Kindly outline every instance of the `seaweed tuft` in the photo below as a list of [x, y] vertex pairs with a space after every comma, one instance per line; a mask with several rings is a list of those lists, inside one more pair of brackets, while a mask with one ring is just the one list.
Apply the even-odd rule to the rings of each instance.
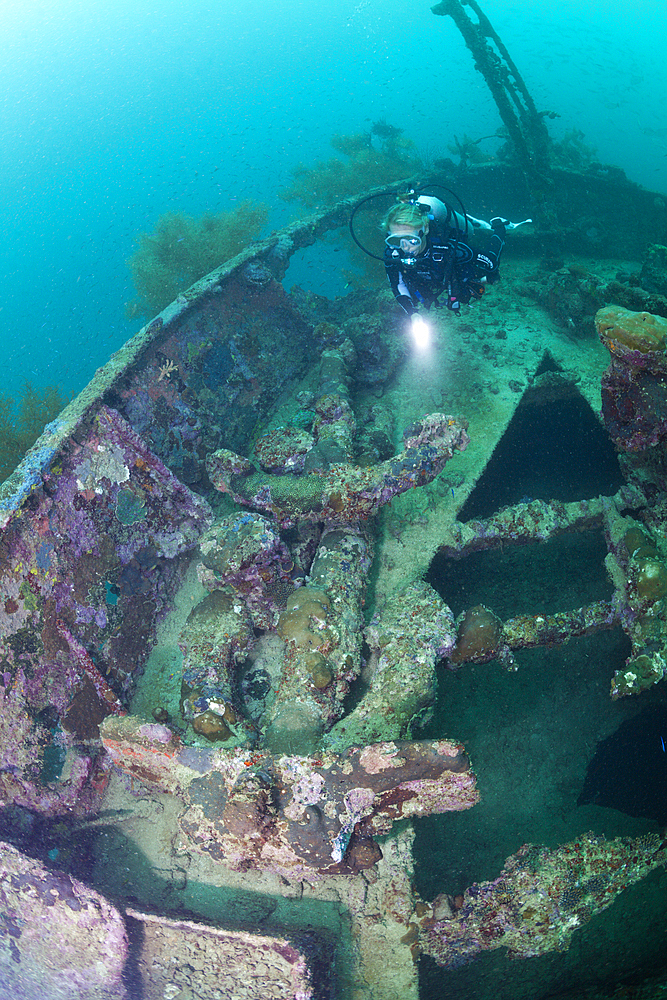
[[45, 424], [54, 419], [66, 404], [57, 386], [47, 386], [36, 390], [31, 383], [25, 382], [20, 398], [16, 399], [6, 394], [0, 393], [0, 482], [4, 481], [12, 472], [25, 453], [42, 433]]
[[137, 293], [136, 297], [126, 304], [126, 315], [128, 319], [153, 316], [198, 280], [239, 253], [256, 238], [264, 225], [268, 215], [267, 206], [246, 200], [232, 210], [195, 218], [180, 212], [167, 212], [159, 217], [152, 233], [139, 233], [137, 249], [127, 262]]
[[[403, 137], [402, 130], [383, 122], [375, 122], [369, 134], [357, 133], [349, 135], [334, 135], [329, 142], [335, 151], [346, 156], [347, 160], [335, 158], [317, 162], [312, 166], [299, 165], [292, 172], [292, 182], [290, 186], [279, 191], [279, 197], [288, 202], [297, 202], [309, 210], [324, 207], [369, 189], [414, 175], [423, 169], [423, 163], [413, 142]], [[372, 144], [375, 136], [378, 144]]]

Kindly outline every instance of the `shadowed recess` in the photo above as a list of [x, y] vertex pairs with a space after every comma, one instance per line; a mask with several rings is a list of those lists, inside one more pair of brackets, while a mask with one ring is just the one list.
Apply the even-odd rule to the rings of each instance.
[[490, 516], [504, 506], [528, 499], [572, 501], [613, 494], [623, 485], [614, 448], [606, 432], [595, 416], [587, 401], [578, 394], [570, 398], [557, 400], [543, 405], [520, 403], [483, 473], [458, 515], [461, 521]]
[[598, 744], [598, 748], [588, 767], [578, 805], [592, 804], [615, 809], [631, 816], [652, 819], [662, 826], [667, 825], [667, 706], [661, 705], [645, 709], [634, 718], [624, 721], [612, 735]]
[[455, 616], [476, 604], [486, 604], [502, 619], [518, 614], [551, 614], [612, 597], [612, 587], [605, 570], [604, 561], [607, 551], [602, 533], [597, 530], [560, 535], [545, 542], [478, 552], [457, 561], [436, 553], [425, 578], [451, 608]]

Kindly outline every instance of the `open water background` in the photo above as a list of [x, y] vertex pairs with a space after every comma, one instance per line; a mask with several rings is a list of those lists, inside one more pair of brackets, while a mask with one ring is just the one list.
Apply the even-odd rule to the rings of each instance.
[[[501, 124], [487, 88], [450, 17], [433, 17], [429, 0], [340, 0], [328, 6], [300, 0], [246, 0], [242, 5], [226, 0], [1, 0], [0, 15], [0, 313], [5, 363], [1, 391], [15, 393], [27, 378], [36, 386], [58, 383], [65, 393], [76, 392], [139, 325], [124, 321], [124, 303], [134, 295], [126, 265], [139, 232], [151, 230], [159, 214], [175, 209], [196, 215], [232, 207], [239, 199], [252, 198], [272, 204], [270, 228], [284, 223], [296, 209], [275, 198], [296, 164], [332, 156], [331, 134], [362, 131], [379, 118], [404, 129], [425, 157], [448, 156], [447, 143], [464, 132], [475, 138], [492, 133]], [[667, 84], [667, 37], [664, 0], [620, 0], [613, 6], [571, 0], [540, 6], [529, 0], [484, 0], [483, 8], [509, 50], [540, 108], [561, 114], [549, 127], [555, 137], [580, 128], [603, 161], [623, 166], [630, 178], [658, 191], [667, 191], [667, 121], [663, 112]], [[329, 268], [313, 265], [310, 286], [321, 293], [338, 287]]]

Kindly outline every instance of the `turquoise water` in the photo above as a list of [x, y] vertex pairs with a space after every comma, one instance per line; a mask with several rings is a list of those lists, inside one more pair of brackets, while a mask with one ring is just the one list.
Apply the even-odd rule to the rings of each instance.
[[[381, 117], [403, 129], [425, 158], [447, 155], [446, 144], [466, 133], [475, 138], [494, 133], [500, 122], [486, 87], [450, 18], [432, 16], [428, 0], [406, 6], [380, 0], [344, 0], [326, 7], [298, 0], [176, 3], [171, 0], [4, 0], [0, 13], [0, 233], [0, 315], [6, 360], [2, 389], [13, 393], [27, 378], [37, 386], [56, 383], [67, 393], [81, 389], [99, 365], [138, 328], [125, 320], [123, 309], [133, 292], [126, 264], [139, 232], [151, 230], [159, 214], [173, 209], [195, 214], [229, 208], [244, 197], [272, 204], [271, 229], [288, 219], [291, 208], [275, 198], [296, 164], [329, 157], [331, 134], [361, 131]], [[661, 111], [666, 82], [667, 50], [663, 3], [621, 0], [614, 9], [566, 0], [554, 5], [489, 0], [484, 8], [526, 80], [539, 108], [560, 114], [548, 124], [555, 139], [573, 128], [581, 129], [602, 160], [623, 167], [631, 178], [655, 190], [667, 190], [667, 128]], [[317, 291], [327, 291], [332, 264], [304, 276]]]

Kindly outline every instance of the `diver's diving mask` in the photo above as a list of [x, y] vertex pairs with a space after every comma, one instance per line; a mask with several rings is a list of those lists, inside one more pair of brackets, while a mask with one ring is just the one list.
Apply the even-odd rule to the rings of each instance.
[[394, 234], [389, 234], [385, 240], [386, 245], [392, 248], [407, 250], [417, 248], [421, 244], [424, 234], [424, 230], [419, 230], [419, 234], [414, 236]]

